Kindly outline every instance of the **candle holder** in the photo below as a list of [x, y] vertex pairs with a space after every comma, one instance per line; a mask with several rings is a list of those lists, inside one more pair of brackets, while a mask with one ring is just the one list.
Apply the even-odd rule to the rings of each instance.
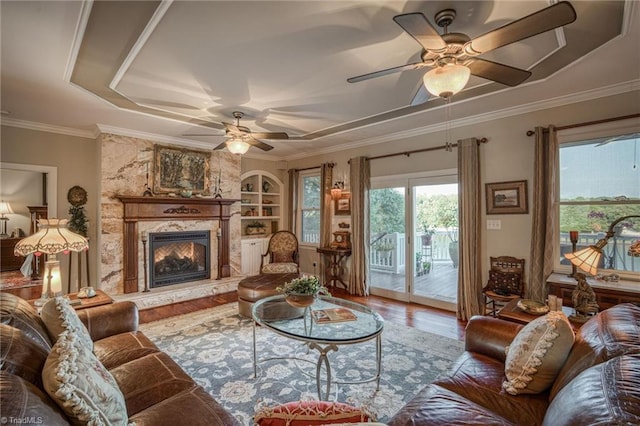
[[[572, 253], [576, 251], [579, 235], [578, 231], [569, 231], [570, 240], [572, 245]], [[575, 278], [576, 273], [577, 269], [576, 265], [572, 263], [572, 270], [571, 274], [567, 275], [570, 277]]]

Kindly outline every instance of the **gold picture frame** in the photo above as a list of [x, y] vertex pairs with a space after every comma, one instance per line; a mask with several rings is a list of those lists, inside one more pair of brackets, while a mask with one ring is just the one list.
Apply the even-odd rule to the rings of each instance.
[[334, 211], [335, 215], [351, 215], [351, 194], [343, 192], [339, 199], [334, 200]]
[[516, 181], [489, 183], [485, 183], [486, 201], [486, 214], [528, 214], [527, 180]]
[[184, 191], [189, 191], [193, 194], [201, 194], [208, 195], [210, 190], [210, 152], [156, 145], [154, 149], [154, 192], [157, 194], [164, 194], [173, 193], [178, 194]]

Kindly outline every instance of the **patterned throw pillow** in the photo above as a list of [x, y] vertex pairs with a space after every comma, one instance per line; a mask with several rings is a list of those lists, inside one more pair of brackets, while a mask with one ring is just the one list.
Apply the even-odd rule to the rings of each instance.
[[45, 363], [42, 374], [44, 389], [65, 413], [76, 423], [92, 425], [126, 425], [128, 418], [124, 397], [112, 375], [108, 371], [85, 345], [76, 334], [70, 331], [65, 331], [60, 334]]
[[552, 385], [558, 373], [564, 364], [574, 342], [574, 333], [567, 318], [562, 312], [552, 311], [545, 315], [535, 319], [521, 329], [507, 349], [505, 365], [505, 374], [507, 379], [503, 383], [502, 387], [508, 393], [513, 395], [522, 394], [533, 394], [543, 392]]
[[510, 272], [505, 272], [490, 270], [489, 273], [489, 281], [491, 284], [491, 289], [495, 290], [497, 289], [505, 291], [511, 294], [518, 294], [521, 286], [522, 275], [520, 273]]
[[267, 407], [258, 410], [254, 417], [254, 422], [259, 426], [303, 426], [367, 422], [372, 416], [359, 409], [344, 403], [320, 401], [299, 401], [279, 405], [271, 408]]
[[93, 349], [93, 342], [87, 329], [79, 318], [75, 310], [71, 307], [67, 298], [63, 297], [55, 297], [46, 302], [42, 309], [41, 317], [47, 328], [51, 340], [55, 343], [59, 335], [64, 331], [68, 330], [74, 332], [87, 348], [92, 351]]

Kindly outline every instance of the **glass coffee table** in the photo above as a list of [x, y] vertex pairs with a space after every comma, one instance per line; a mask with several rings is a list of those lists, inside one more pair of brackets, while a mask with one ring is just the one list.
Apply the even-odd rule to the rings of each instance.
[[[257, 364], [263, 362], [278, 359], [293, 359], [306, 362], [313, 362], [299, 357], [276, 357], [259, 359], [256, 346], [256, 328], [260, 326], [285, 337], [303, 342], [308, 348], [319, 351], [315, 376], [319, 400], [329, 400], [331, 384], [356, 384], [376, 381], [376, 390], [379, 390], [381, 367], [381, 337], [384, 326], [384, 320], [378, 313], [363, 305], [343, 299], [321, 296], [308, 308], [293, 308], [286, 301], [284, 295], [276, 295], [259, 300], [252, 308], [253, 326], [254, 377], [257, 377]], [[376, 372], [373, 377], [357, 381], [349, 381], [333, 380], [330, 362], [328, 355], [331, 351], [338, 351], [338, 346], [362, 343], [376, 338]], [[312, 318], [313, 311], [336, 309], [344, 308], [355, 315], [355, 319], [336, 322], [318, 322]], [[322, 388], [322, 374], [323, 366], [325, 371], [325, 390], [323, 395]], [[307, 376], [311, 374], [302, 370]]]

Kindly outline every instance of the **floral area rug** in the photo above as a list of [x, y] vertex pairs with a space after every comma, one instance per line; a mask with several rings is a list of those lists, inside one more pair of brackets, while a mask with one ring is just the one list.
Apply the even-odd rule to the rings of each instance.
[[[258, 377], [254, 379], [253, 354], [253, 327], [251, 321], [238, 315], [236, 302], [217, 307], [141, 325], [140, 329], [179, 364], [220, 403], [246, 425], [253, 425], [252, 415], [262, 404], [273, 405], [292, 401], [318, 399], [315, 378], [315, 361], [319, 358], [316, 350], [307, 351], [301, 342], [283, 337], [263, 328], [257, 328], [256, 343], [259, 358], [296, 357], [308, 359], [311, 363], [280, 359], [258, 363]], [[382, 370], [379, 392], [374, 382], [350, 385], [342, 384], [337, 387], [337, 400], [361, 407], [377, 417], [378, 421], [384, 422], [392, 416], [422, 388], [445, 372], [463, 350], [463, 342], [386, 322], [382, 338]], [[332, 375], [340, 380], [355, 381], [374, 376], [375, 370], [375, 339], [364, 343], [340, 346], [337, 352], [330, 352]], [[336, 400], [336, 386], [332, 386], [331, 398]], [[306, 376], [302, 371], [310, 373], [313, 377]]]

